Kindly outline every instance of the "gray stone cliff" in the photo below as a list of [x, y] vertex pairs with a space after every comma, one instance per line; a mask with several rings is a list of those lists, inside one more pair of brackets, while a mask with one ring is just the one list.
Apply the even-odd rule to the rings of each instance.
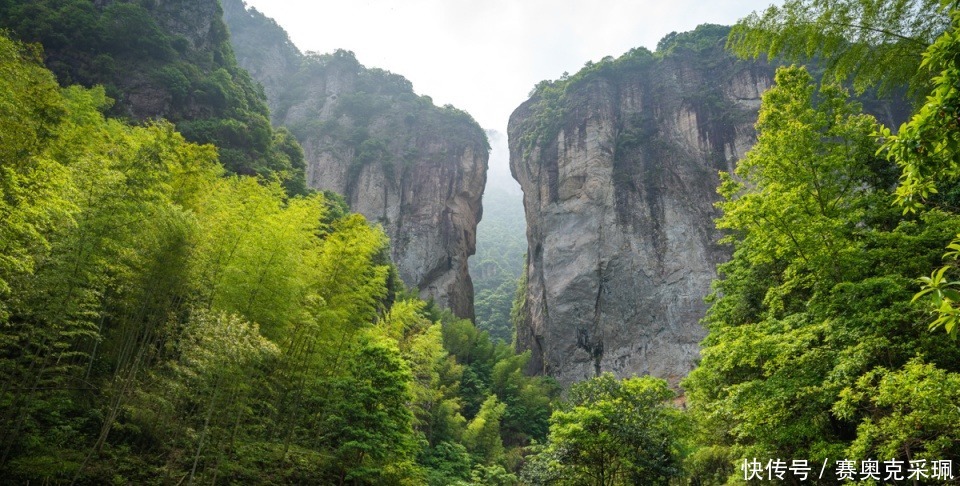
[[248, 9], [242, 0], [221, 0], [224, 21], [229, 28], [231, 44], [238, 62], [258, 82], [262, 85], [268, 100], [278, 100], [287, 88], [286, 80], [299, 70], [303, 55], [290, 39], [286, 32], [272, 19], [264, 15], [252, 7]]
[[[700, 325], [717, 265], [729, 257], [729, 248], [717, 245], [720, 235], [715, 229], [718, 171], [730, 171], [757, 139], [754, 128], [762, 93], [771, 85], [775, 67], [765, 61], [739, 61], [723, 49], [729, 27], [704, 25], [691, 32], [668, 35], [660, 43], [656, 54], [637, 48], [618, 59], [608, 58], [597, 64], [590, 63], [577, 75], [539, 84], [533, 96], [513, 112], [508, 128], [511, 171], [524, 192], [528, 248], [524, 300], [517, 329], [517, 347], [533, 351], [528, 372], [552, 375], [565, 385], [608, 371], [622, 377], [648, 374], [663, 378], [675, 385], [694, 367], [699, 357], [699, 343], [707, 333]], [[905, 98], [882, 100], [869, 92], [859, 98], [866, 110], [888, 126], [898, 126], [911, 112]]]
[[728, 250], [719, 246], [714, 223], [718, 171], [729, 171], [755, 140], [754, 124], [762, 92], [771, 84], [773, 69], [765, 64], [737, 61], [722, 52], [722, 34], [707, 48], [676, 46], [669, 55], [659, 56], [637, 49], [617, 60], [609, 58], [571, 77], [544, 87], [512, 114], [509, 126], [512, 173], [523, 188], [528, 231], [525, 301], [517, 333], [518, 348], [533, 350], [529, 372], [549, 374], [565, 385], [609, 370], [620, 377], [648, 374], [664, 378], [674, 385], [694, 367], [705, 331], [699, 324], [717, 264], [727, 258]]
[[238, 9], [239, 0], [228, 0], [224, 2], [225, 16], [239, 63], [266, 87], [274, 125], [288, 127], [302, 144], [306, 160], [307, 185], [313, 189], [333, 191], [344, 196], [352, 211], [361, 213], [371, 221], [381, 223], [391, 241], [391, 255], [406, 286], [419, 289], [421, 298], [431, 299], [460, 317], [474, 318], [473, 287], [468, 268], [468, 258], [475, 253], [477, 223], [481, 216], [481, 200], [486, 179], [489, 146], [484, 132], [469, 115], [450, 106], [436, 107], [428, 97], [416, 95], [406, 78], [382, 70], [364, 68], [348, 50], [324, 55], [300, 55], [277, 24], [255, 11]]

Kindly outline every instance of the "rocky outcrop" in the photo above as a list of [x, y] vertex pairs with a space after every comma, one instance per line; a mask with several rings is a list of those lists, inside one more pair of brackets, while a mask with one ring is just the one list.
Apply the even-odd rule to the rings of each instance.
[[416, 96], [405, 78], [382, 71], [364, 69], [348, 52], [340, 51], [332, 55], [308, 58], [292, 85], [305, 88], [295, 96], [281, 98], [289, 108], [275, 112], [275, 120], [281, 125], [288, 126], [302, 143], [307, 163], [307, 183], [309, 187], [336, 192], [343, 195], [353, 210], [382, 225], [391, 240], [391, 253], [401, 278], [408, 286], [418, 288], [423, 299], [433, 299], [461, 317], [473, 318], [473, 288], [468, 269], [468, 257], [475, 252], [476, 228], [481, 216], [481, 199], [486, 179], [488, 148], [484, 132], [467, 114], [451, 107], [436, 108], [429, 99]]
[[[589, 65], [575, 76], [539, 84], [533, 97], [512, 113], [509, 126], [511, 170], [524, 191], [528, 247], [524, 300], [517, 329], [517, 346], [534, 352], [527, 371], [552, 375], [565, 385], [609, 370], [619, 376], [652, 374], [675, 384], [694, 367], [705, 330], [700, 325], [717, 264], [729, 258], [729, 248], [717, 245], [720, 236], [715, 229], [718, 171], [730, 171], [756, 140], [755, 123], [762, 93], [772, 84], [774, 65], [761, 61], [739, 61], [723, 49], [728, 27], [704, 24], [692, 32], [669, 35], [661, 41], [656, 54], [639, 48], [615, 60], [611, 58]], [[868, 94], [860, 98], [866, 110], [888, 126], [898, 126], [909, 114], [909, 102], [880, 100]]]
[[264, 87], [264, 91], [268, 100], [278, 100], [287, 88], [287, 80], [299, 70], [303, 55], [290, 39], [286, 31], [273, 20], [252, 7], [247, 8], [242, 0], [221, 0], [224, 21], [229, 27], [230, 41], [238, 61], [250, 74], [258, 82]]
[[738, 61], [722, 52], [723, 28], [706, 27], [677, 37], [656, 56], [642, 49], [590, 66], [571, 78], [540, 85], [536, 95], [513, 112], [509, 126], [512, 172], [523, 188], [528, 228], [528, 251], [525, 300], [517, 333], [518, 348], [533, 350], [529, 371], [551, 375], [565, 385], [609, 370], [620, 376], [652, 374], [675, 384], [694, 366], [705, 331], [699, 324], [716, 267], [729, 253], [719, 245], [713, 223], [718, 171], [731, 169], [755, 140], [754, 123], [762, 92], [771, 84], [773, 69], [766, 64]]
[[383, 226], [391, 241], [392, 258], [406, 286], [418, 288], [423, 299], [432, 299], [461, 317], [474, 318], [473, 288], [468, 269], [468, 257], [475, 253], [476, 227], [481, 215], [481, 199], [485, 183], [489, 148], [483, 129], [467, 114], [450, 106], [435, 107], [429, 97], [415, 95], [409, 81], [398, 75], [360, 65], [351, 52], [301, 56], [295, 68], [290, 67], [288, 38], [273, 22], [251, 9], [238, 20], [235, 0], [224, 2], [237, 56], [242, 66], [266, 86], [274, 125], [289, 127], [304, 148], [308, 187], [341, 193], [354, 211]]

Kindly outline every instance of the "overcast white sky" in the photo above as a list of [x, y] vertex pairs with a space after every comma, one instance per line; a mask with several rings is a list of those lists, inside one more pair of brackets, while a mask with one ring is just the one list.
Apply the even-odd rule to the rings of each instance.
[[390, 70], [409, 79], [418, 94], [431, 96], [436, 105], [451, 104], [470, 113], [485, 128], [505, 131], [509, 114], [524, 100], [537, 82], [577, 71], [589, 60], [597, 61], [608, 55], [617, 57], [637, 45], [654, 50], [659, 39], [672, 31], [688, 31], [703, 23], [731, 24], [739, 18], [781, 0], [437, 0], [343, 0], [338, 2], [309, 0], [246, 0], [247, 4], [275, 19], [302, 51], [330, 52], [340, 47], [354, 52], [362, 65]]

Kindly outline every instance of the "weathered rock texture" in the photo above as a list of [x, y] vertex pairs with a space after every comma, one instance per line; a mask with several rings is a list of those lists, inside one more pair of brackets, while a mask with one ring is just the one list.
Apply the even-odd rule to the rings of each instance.
[[[391, 240], [392, 257], [405, 284], [419, 289], [421, 298], [432, 299], [462, 317], [473, 318], [473, 288], [468, 269], [467, 258], [475, 252], [476, 227], [481, 215], [481, 199], [485, 183], [489, 148], [484, 131], [468, 114], [452, 107], [435, 107], [429, 97], [416, 96], [409, 81], [398, 75], [361, 66], [350, 51], [338, 51], [334, 54], [301, 56], [294, 66], [290, 60], [291, 44], [281, 29], [256, 11], [238, 12], [232, 0], [223, 2], [239, 63], [266, 86], [274, 124], [288, 127], [303, 145], [307, 167], [307, 186], [317, 189], [333, 191], [344, 196], [351, 209], [382, 225]], [[250, 25], [260, 19], [261, 28]]]
[[[511, 170], [523, 188], [528, 240], [525, 299], [517, 332], [517, 347], [534, 351], [528, 371], [552, 375], [565, 385], [609, 370], [619, 376], [650, 374], [676, 383], [694, 367], [705, 330], [699, 324], [717, 264], [728, 258], [730, 250], [717, 244], [720, 235], [715, 229], [718, 171], [730, 171], [756, 140], [755, 123], [762, 92], [771, 85], [775, 67], [767, 63], [736, 60], [722, 49], [728, 27], [702, 26], [692, 33], [672, 34], [659, 43], [657, 55], [642, 49], [589, 66], [573, 77], [539, 85], [536, 94], [512, 114], [509, 126]], [[906, 114], [906, 104], [874, 103], [865, 104], [891, 127]]]
[[527, 284], [521, 323], [517, 330], [518, 347], [534, 351], [530, 371], [552, 375], [565, 385], [609, 370], [620, 376], [651, 374], [676, 383], [694, 366], [705, 331], [698, 323], [707, 308], [704, 302], [717, 266], [729, 252], [716, 244], [718, 237], [713, 224], [719, 170], [730, 170], [755, 140], [754, 123], [762, 92], [771, 84], [773, 70], [765, 64], [737, 61], [722, 53], [719, 44], [702, 50], [677, 45], [672, 54], [657, 58], [645, 50], [636, 50], [615, 61], [609, 58], [567, 80], [557, 81], [519, 107], [510, 118], [511, 171], [523, 188], [528, 228]]

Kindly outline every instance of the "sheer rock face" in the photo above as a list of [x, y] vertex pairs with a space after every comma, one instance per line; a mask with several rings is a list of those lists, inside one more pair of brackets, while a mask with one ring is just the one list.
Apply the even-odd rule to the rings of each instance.
[[[468, 270], [468, 257], [475, 253], [476, 228], [482, 214], [481, 200], [486, 178], [488, 152], [483, 132], [472, 120], [448, 119], [451, 125], [445, 124], [431, 106], [428, 112], [406, 112], [402, 105], [390, 106], [364, 124], [337, 109], [339, 98], [352, 96], [357, 83], [354, 74], [334, 71], [323, 77], [312, 76], [308, 82], [309, 94], [281, 115], [280, 124], [292, 127], [303, 145], [307, 164], [307, 184], [313, 188], [333, 191], [344, 195], [352, 210], [383, 226], [391, 241], [392, 257], [405, 284], [419, 289], [421, 298], [432, 299], [461, 317], [474, 318], [473, 287]], [[345, 134], [360, 127], [367, 131], [367, 139], [382, 145], [373, 148], [352, 142]], [[308, 120], [337, 124], [339, 129], [330, 131], [329, 125], [311, 129]], [[317, 101], [324, 106], [316, 111]]]
[[649, 53], [637, 52], [638, 63], [610, 62], [608, 67], [569, 82], [553, 129], [542, 129], [550, 104], [537, 94], [518, 108], [510, 118], [511, 170], [523, 189], [528, 243], [526, 299], [517, 333], [518, 348], [533, 350], [529, 372], [549, 374], [565, 385], [609, 371], [621, 377], [646, 374], [662, 377], [675, 384], [694, 367], [705, 331], [699, 323], [707, 307], [704, 302], [718, 264], [727, 258], [730, 250], [717, 244], [719, 235], [714, 226], [718, 170], [730, 171], [755, 141], [754, 124], [762, 92], [771, 84], [773, 69], [767, 65], [733, 60], [718, 47], [699, 52], [681, 51], [656, 60]]
[[267, 17], [252, 7], [248, 10], [242, 0], [221, 0], [224, 21], [229, 27], [231, 44], [238, 62], [253, 78], [263, 86], [267, 98], [271, 103], [273, 112], [277, 100], [282, 96], [286, 88], [286, 80], [295, 74], [299, 68], [303, 55], [290, 39], [286, 32], [272, 19]]
[[[345, 197], [352, 210], [361, 213], [371, 221], [382, 224], [391, 241], [392, 258], [405, 285], [419, 289], [421, 298], [434, 300], [461, 317], [474, 318], [473, 287], [468, 270], [468, 257], [475, 253], [476, 228], [482, 214], [481, 201], [486, 175], [488, 154], [482, 132], [477, 128], [476, 138], [467, 142], [441, 125], [430, 127], [416, 123], [408, 124], [402, 109], [390, 109], [366, 125], [372, 139], [384, 141], [383, 160], [361, 163], [356, 160], [366, 157], [339, 132], [328, 135], [322, 128], [316, 131], [295, 130], [303, 145], [307, 162], [307, 182], [310, 187], [337, 192]], [[292, 106], [280, 124], [297, 126], [307, 119], [324, 121], [339, 120], [346, 126], [354, 126], [349, 117], [337, 117], [336, 99], [352, 92], [355, 79], [343, 73], [332, 73], [326, 78], [312, 78], [311, 93], [303, 103]], [[318, 113], [308, 114], [309, 108], [319, 96], [335, 107], [324, 106]]]
[[344, 196], [353, 211], [361, 213], [371, 221], [382, 224], [391, 241], [392, 258], [405, 285], [419, 289], [421, 298], [433, 300], [462, 318], [474, 318], [473, 287], [468, 270], [467, 258], [475, 253], [476, 228], [481, 216], [481, 199], [485, 183], [489, 149], [484, 131], [468, 114], [450, 107], [435, 107], [429, 98], [415, 95], [408, 80], [382, 70], [365, 68], [347, 51], [332, 54], [299, 56], [295, 64], [291, 60], [295, 48], [276, 23], [254, 11], [237, 10], [237, 0], [223, 2], [238, 62], [266, 87], [274, 125], [289, 127], [305, 149], [307, 185], [313, 189], [334, 191]]

